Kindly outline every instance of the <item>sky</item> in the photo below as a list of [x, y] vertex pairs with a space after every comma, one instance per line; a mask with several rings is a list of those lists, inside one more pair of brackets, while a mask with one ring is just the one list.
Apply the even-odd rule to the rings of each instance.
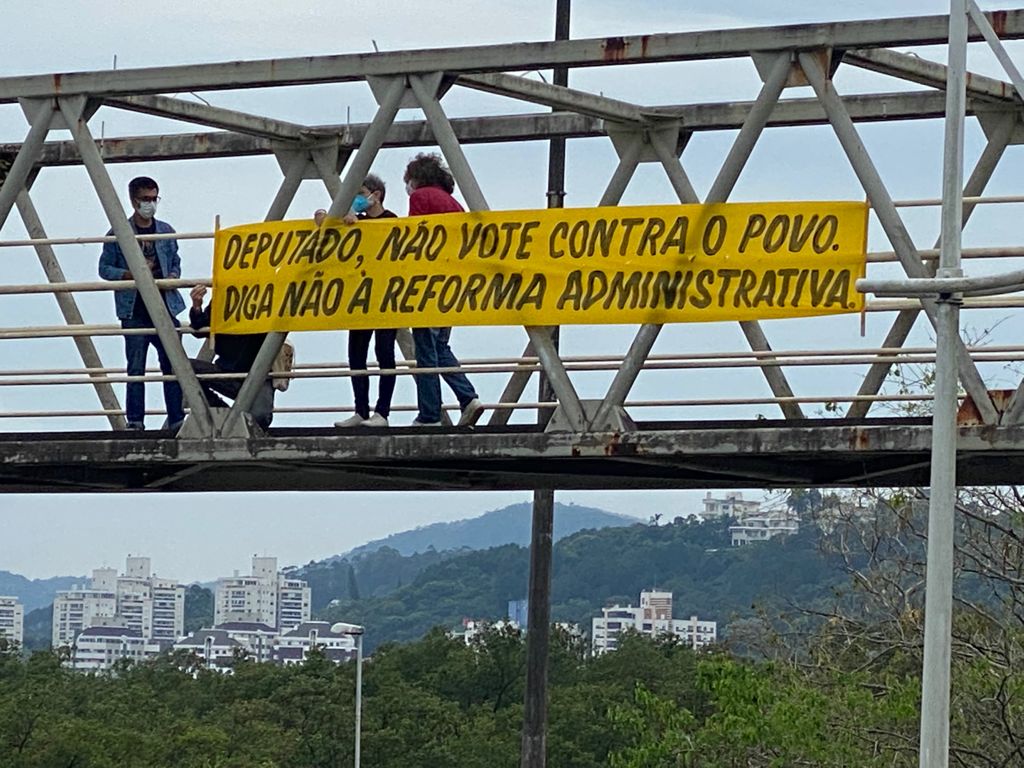
[[[0, 568], [33, 577], [85, 574], [102, 565], [122, 566], [125, 555], [149, 555], [158, 574], [187, 581], [206, 580], [248, 568], [252, 554], [276, 555], [283, 566], [327, 557], [386, 534], [439, 521], [465, 518], [530, 498], [529, 493], [426, 493], [0, 495]], [[101, 14], [85, 0], [54, 3], [6, 0], [4, 17], [9, 25], [0, 57], [0, 77], [42, 73], [545, 40], [553, 34], [554, 0], [522, 0], [511, 7], [491, 0], [329, 3], [210, 0], [159, 4], [107, 0]], [[592, 37], [945, 13], [949, 5], [939, 0], [783, 1], [575, 0], [572, 11], [572, 37]], [[182, 232], [208, 231], [216, 214], [225, 226], [261, 220], [281, 178], [272, 157], [110, 167], [111, 178], [120, 191], [135, 174], [155, 175], [163, 198], [158, 215]], [[734, 192], [736, 200], [863, 199], [863, 192], [828, 129], [786, 129], [766, 132]], [[630, 101], [653, 105], [753, 99], [760, 85], [749, 60], [573, 71], [570, 85]], [[942, 125], [930, 123], [864, 126], [861, 133], [894, 198], [937, 197], [941, 181]], [[369, 121], [374, 105], [365, 84], [201, 94], [212, 104], [310, 124]], [[466, 152], [492, 209], [543, 208], [546, 146], [538, 143], [469, 147]], [[100, 235], [108, 226], [82, 169], [45, 169], [32, 192], [50, 236]], [[644, 373], [632, 394], [639, 399], [768, 394], [762, 378], [755, 371]], [[871, 315], [866, 338], [859, 338], [859, 318], [780, 322], [765, 326], [775, 347], [792, 349], [878, 345], [892, 318]], [[42, 397], [56, 409], [95, 408], [92, 390], [0, 387], [0, 431], [103, 429], [103, 420], [3, 419], [4, 412], [38, 409]], [[642, 518], [698, 512], [703, 492], [564, 492], [556, 500], [592, 505]], [[605, 138], [569, 142], [566, 205], [595, 206], [614, 166], [614, 153]], [[654, 352], [746, 349], [736, 324], [667, 327]], [[527, 339], [521, 328], [456, 329], [452, 346], [463, 359], [519, 355]], [[342, 416], [352, 397], [347, 381], [295, 385], [278, 405], [337, 405], [338, 415], [279, 416], [277, 424], [321, 424]], [[74, 367], [79, 363], [68, 340], [4, 341], [4, 368]], [[695, 137], [682, 157], [699, 195], [706, 192], [734, 136], [726, 132]], [[570, 354], [624, 352], [635, 327], [564, 328], [562, 346]], [[197, 128], [104, 108], [91, 121], [94, 134], [111, 137]], [[4, 328], [61, 323], [51, 296], [0, 298]], [[442, 102], [450, 117], [537, 110], [533, 107], [455, 87]], [[978, 213], [964, 244], [1011, 243], [1019, 232], [1006, 208]], [[643, 166], [626, 192], [623, 205], [676, 202], [661, 169]], [[799, 393], [853, 392], [859, 371], [851, 369], [822, 374], [795, 369], [791, 379]], [[344, 333], [300, 334], [295, 340], [300, 362], [340, 361], [344, 355]], [[30, 249], [2, 249], [0, 283], [30, 283], [44, 280]], [[391, 185], [387, 205], [405, 215], [400, 173], [414, 150], [391, 150], [380, 154], [373, 168]], [[67, 246], [57, 251], [70, 280], [95, 280], [96, 246]], [[899, 90], [906, 86], [869, 73], [843, 68], [836, 80], [841, 92]], [[182, 241], [183, 276], [207, 276], [210, 270], [209, 245]], [[905, 218], [920, 247], [930, 247], [939, 227], [936, 211], [910, 211]], [[289, 213], [298, 219], [329, 202], [321, 184], [305, 181]], [[0, 105], [0, 142], [22, 141], [27, 127], [17, 107]], [[79, 299], [87, 323], [113, 322], [111, 296], [95, 293]], [[1008, 195], [1015, 191], [1017, 151], [1011, 149], [989, 190]], [[724, 411], [692, 410], [682, 418], [776, 416], [772, 409], [740, 408]], [[998, 325], [1007, 338], [1020, 338], [1019, 321], [998, 312], [981, 315], [980, 326]], [[581, 375], [576, 384], [584, 398], [603, 395], [610, 373]], [[967, 163], [975, 161], [984, 137], [972, 120], [965, 135]], [[119, 339], [97, 341], [107, 365], [124, 364]], [[476, 382], [484, 401], [496, 400], [505, 382], [491, 375]], [[971, 68], [1000, 76], [992, 56], [972, 49]], [[0, 240], [25, 236], [19, 217], [14, 213], [0, 230]], [[401, 381], [395, 403], [413, 402], [411, 382]], [[868, 250], [890, 249], [873, 224]], [[652, 410], [644, 418], [679, 417], [678, 412]], [[919, 325], [911, 341], [928, 342], [928, 331]], [[149, 391], [148, 404], [161, 403], [158, 391]], [[942, 50], [924, 50], [921, 55], [943, 57]], [[1007, 3], [980, 2], [985, 10]]]

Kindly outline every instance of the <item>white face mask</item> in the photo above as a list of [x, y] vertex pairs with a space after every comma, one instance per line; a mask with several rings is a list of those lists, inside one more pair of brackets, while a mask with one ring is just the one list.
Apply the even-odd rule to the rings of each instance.
[[146, 201], [142, 202], [139, 202], [137, 210], [140, 216], [147, 219], [151, 219], [155, 215], [157, 208], [157, 203], [154, 201]]

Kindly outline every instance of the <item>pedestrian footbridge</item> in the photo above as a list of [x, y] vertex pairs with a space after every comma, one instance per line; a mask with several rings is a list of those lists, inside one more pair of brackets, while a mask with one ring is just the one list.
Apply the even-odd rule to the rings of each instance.
[[[1012, 66], [959, 78], [942, 63], [900, 50], [947, 44], [950, 18], [938, 16], [693, 33], [678, 33], [0, 78], [0, 109], [22, 132], [0, 137], [0, 488], [8, 492], [788, 487], [922, 484], [928, 480], [934, 371], [948, 354], [960, 386], [956, 475], [961, 483], [1014, 483], [1024, 462], [1020, 271], [1019, 214], [1020, 143], [1024, 143], [1019, 73]], [[349, 378], [342, 332], [293, 332], [300, 359], [268, 432], [252, 427], [244, 416], [285, 338], [272, 328], [233, 409], [209, 409], [187, 358], [202, 354], [196, 341], [156, 310], [153, 329], [123, 329], [113, 321], [111, 289], [135, 288], [150, 309], [160, 309], [159, 291], [211, 283], [216, 204], [230, 196], [236, 222], [309, 219], [313, 208], [299, 192], [312, 180], [334, 219], [344, 214], [371, 168], [390, 178], [392, 206], [402, 211], [400, 171], [412, 151], [437, 146], [450, 167], [467, 209], [483, 213], [499, 200], [528, 209], [609, 209], [621, 203], [715, 205], [735, 200], [822, 198], [868, 202], [867, 279], [919, 283], [868, 294], [860, 315], [679, 324], [659, 320], [573, 325], [532, 324], [457, 329], [455, 347], [487, 410], [475, 427], [407, 428], [415, 412], [411, 381], [415, 371], [408, 348], [397, 364], [398, 394], [389, 429], [330, 427], [350, 411]], [[159, 430], [159, 371], [149, 371], [149, 432], [124, 430], [124, 334], [156, 334], [164, 343], [191, 414], [178, 434]], [[162, 179], [185, 264], [181, 278], [153, 280], [126, 220], [121, 180], [140, 172]], [[367, 120], [296, 122], [268, 116], [275, 94], [307, 95], [313, 115], [343, 90], [362, 95]], [[968, 130], [967, 170], [930, 194], [918, 194], [919, 148], [926, 145], [933, 178], [939, 177], [943, 124]], [[1024, 37], [1024, 10], [971, 14], [970, 47], [988, 46], [1005, 63], [1007, 45]], [[694, 98], [679, 70], [710, 65], [747, 97]], [[97, 281], [95, 264], [101, 244], [114, 239], [136, 269], [133, 281]], [[598, 187], [566, 197], [566, 146], [583, 153], [577, 190], [601, 170]], [[603, 236], [588, 228], [574, 246], [566, 224], [553, 257], [578, 258]], [[686, 236], [672, 226], [642, 232], [652, 252]], [[108, 135], [125, 113], [153, 125], [148, 134]], [[258, 163], [268, 188], [229, 179], [244, 163]], [[936, 332], [945, 313], [963, 314], [964, 333], [953, 339]], [[660, 80], [680, 90], [650, 100], [633, 85]], [[823, 252], [830, 244], [827, 228], [799, 235]], [[966, 275], [990, 281], [952, 285], [962, 256]], [[523, 254], [528, 242], [524, 226], [506, 251]], [[217, 106], [224, 91], [252, 110]], [[69, 206], [58, 190], [71, 184], [81, 205]], [[569, 87], [568, 71], [586, 73], [586, 87]], [[768, 295], [767, 283], [749, 283], [745, 296]], [[948, 94], [961, 89], [960, 113], [949, 112]], [[772, 235], [763, 215], [747, 234]], [[498, 170], [487, 162], [488, 151], [505, 151]], [[553, 81], [517, 73], [552, 69]]]

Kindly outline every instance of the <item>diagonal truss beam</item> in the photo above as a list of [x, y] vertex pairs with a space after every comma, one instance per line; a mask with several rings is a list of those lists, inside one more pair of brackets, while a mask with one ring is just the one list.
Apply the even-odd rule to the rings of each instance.
[[975, 24], [996, 57], [1011, 80], [1019, 98], [1024, 102], [1024, 79], [1002, 44], [987, 16], [980, 9], [974, 0], [968, 0], [967, 7], [969, 17]]
[[[942, 90], [946, 88], [948, 69], [946, 65], [921, 58], [915, 55], [884, 49], [857, 49], [845, 51], [842, 63]], [[967, 82], [967, 94], [980, 100], [1003, 104], [1016, 102], [1013, 85], [1007, 82], [974, 73], [970, 73]]]
[[[445, 113], [436, 96], [429, 88], [424, 78], [413, 76], [408, 79], [412, 90], [434, 132], [436, 140], [471, 210], [490, 210], [486, 200]], [[584, 431], [587, 421], [579, 396], [566, 371], [549, 330], [541, 327], [527, 326], [526, 331], [559, 402], [571, 426], [577, 431]]]
[[223, 108], [160, 95], [143, 96], [125, 96], [105, 100], [104, 105], [129, 111], [182, 121], [269, 139], [298, 141], [309, 138], [307, 126]]
[[[387, 88], [376, 114], [333, 199], [327, 216], [338, 219], [347, 210], [364, 180], [398, 111], [405, 88], [404, 78], [394, 78]], [[272, 332], [267, 335], [255, 360], [225, 420], [222, 430], [223, 435], [246, 434], [242, 415], [249, 410], [271, 369], [273, 362], [280, 350], [287, 334], [280, 332]]]
[[171, 318], [167, 312], [160, 292], [148, 267], [134, 232], [130, 226], [88, 127], [85, 115], [87, 104], [84, 97], [58, 98], [58, 104], [67, 126], [80, 150], [88, 174], [135, 281], [137, 290], [150, 314], [156, 333], [163, 346], [190, 410], [191, 419], [195, 421], [200, 432], [205, 435], [212, 434], [212, 418], [208, 404], [182, 345]]
[[[998, 123], [978, 160], [972, 173], [963, 190], [963, 197], [977, 197], [982, 195], [1009, 143], [1017, 124], [1016, 117], [1008, 115]], [[921, 312], [920, 308], [899, 311], [882, 345], [886, 349], [901, 347], [908, 337], [913, 326]], [[880, 391], [892, 367], [893, 362], [877, 362], [870, 366], [858, 391], [858, 396], [874, 396]], [[869, 399], [853, 401], [847, 412], [847, 418], [862, 418], [866, 416], [872, 404]], [[963, 221], [965, 226], [976, 208], [976, 203], [966, 202], [963, 206]], [[926, 265], [927, 275], [934, 275], [937, 264], [931, 262]], [[936, 239], [935, 249], [941, 244], [941, 236]]]
[[[85, 368], [94, 370], [89, 374], [102, 407], [109, 412], [107, 418], [113, 430], [125, 429], [125, 418], [119, 413], [121, 405], [106, 375], [96, 371], [104, 367], [91, 336], [74, 336], [73, 340]], [[17, 203], [18, 210], [30, 239], [47, 239], [47, 234], [27, 189], [18, 194]], [[34, 246], [39, 261], [49, 283], [66, 283], [66, 277], [51, 245], [42, 243]], [[85, 324], [73, 294], [57, 292], [54, 297], [68, 326]]]
[[519, 76], [497, 73], [493, 74], [462, 75], [456, 83], [476, 90], [514, 98], [560, 110], [565, 110], [616, 122], [639, 123], [644, 119], [643, 109], [635, 104], [597, 95], [563, 86], [555, 85]]
[[[908, 277], [927, 277], [927, 270], [884, 184], [832, 84], [818, 60], [812, 54], [799, 53], [800, 65], [825, 109], [838, 139], [871, 202], [879, 221], [891, 243]], [[975, 402], [984, 422], [988, 424], [998, 424], [998, 414], [987, 391], [983, 380], [961, 338], [957, 338], [957, 353], [960, 376], [965, 389]], [[935, 301], [922, 299], [922, 305], [931, 322], [935, 324], [937, 316]]]
[[[753, 147], [767, 123], [768, 119], [784, 88], [792, 66], [792, 54], [786, 53], [777, 57], [757, 99], [748, 113], [746, 121], [725, 159], [706, 201], [712, 203], [723, 202], [728, 198]], [[662, 326], [654, 324], [645, 324], [638, 331], [622, 365], [617, 372], [594, 418], [594, 424], [608, 423], [615, 409], [622, 407], [656, 341]], [[776, 366], [768, 364], [761, 368], [776, 396], [792, 398], [793, 393], [781, 369]], [[768, 352], [771, 348], [759, 324], [753, 320], [739, 323], [753, 351]], [[672, 165], [682, 171], [681, 162], [661, 143], [654, 143], [655, 149], [667, 171]], [[699, 202], [684, 174], [685, 184], [673, 183], [682, 203]], [[800, 418], [803, 414], [798, 404], [790, 400], [780, 406], [786, 418]], [[673, 171], [668, 177], [673, 180]]]
[[27, 101], [25, 105], [30, 121], [30, 128], [25, 140], [20, 146], [0, 186], [0, 228], [4, 225], [10, 212], [22, 191], [27, 188], [27, 184], [43, 146], [55, 115], [53, 104], [46, 100]]

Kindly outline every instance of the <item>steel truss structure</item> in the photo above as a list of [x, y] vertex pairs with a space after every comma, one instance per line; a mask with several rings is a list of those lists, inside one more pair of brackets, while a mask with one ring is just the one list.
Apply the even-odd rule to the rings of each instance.
[[[45, 166], [83, 164], [130, 265], [138, 266], [141, 255], [105, 166], [111, 163], [274, 153], [285, 176], [265, 218], [282, 219], [302, 179], [320, 178], [332, 195], [331, 214], [345, 211], [381, 147], [439, 145], [470, 208], [480, 210], [489, 207], [462, 148], [472, 143], [606, 135], [620, 158], [599, 204], [616, 205], [640, 164], [660, 164], [681, 202], [700, 202], [679, 156], [696, 132], [739, 129], [734, 142], [703, 202], [726, 202], [765, 127], [830, 123], [908, 277], [923, 278], [935, 273], [912, 240], [856, 129], [856, 122], [929, 118], [946, 114], [944, 93], [921, 91], [839, 97], [831, 78], [838, 66], [854, 66], [941, 89], [947, 81], [947, 67], [888, 48], [945, 43], [949, 33], [947, 16], [846, 23], [493, 46], [452, 50], [426, 50], [8, 78], [0, 79], [0, 103], [18, 101], [31, 125], [23, 144], [0, 147], [10, 161], [0, 193], [0, 224], [16, 206], [31, 236], [44, 241], [46, 234], [29, 192], [36, 174]], [[755, 102], [648, 107], [503, 73], [518, 68], [615, 66], [737, 57], [752, 57], [763, 82]], [[378, 110], [370, 124], [307, 126], [163, 96], [163, 92], [250, 89], [367, 80], [377, 100]], [[605, 395], [598, 401], [582, 401], [546, 328], [526, 328], [530, 340], [523, 357], [538, 357], [559, 406], [550, 428], [589, 433], [620, 429], [632, 423], [622, 407], [662, 328], [651, 324], [641, 327]], [[181, 439], [248, 436], [248, 427], [242, 417], [284, 338], [272, 333], [227, 420], [215, 424], [169, 320], [155, 311], [155, 330], [165, 344], [191, 414]], [[1008, 145], [1021, 141], [1020, 102], [1013, 83], [974, 75], [967, 90], [966, 112], [981, 121], [989, 141], [962, 194], [980, 196]], [[89, 121], [100, 105], [203, 125], [217, 132], [105, 139], [100, 150]], [[536, 114], [449, 120], [440, 100], [452, 86], [496, 93], [555, 110]], [[805, 415], [760, 323], [743, 322], [741, 328], [786, 419], [801, 419]], [[961, 343], [958, 358], [959, 377], [985, 424], [1018, 423], [1024, 410], [1021, 390], [1001, 409], [994, 404], [973, 360]], [[1014, 39], [1024, 36], [1024, 10], [975, 15], [971, 40]], [[900, 311], [882, 347], [900, 348], [921, 312], [934, 324], [938, 313], [935, 301], [924, 297], [919, 307]], [[121, 425], [116, 395], [103, 375], [95, 374], [97, 393], [114, 427]], [[877, 395], [892, 363], [880, 360], [871, 366], [857, 395]], [[35, 245], [48, 280], [63, 284], [64, 275], [49, 243]], [[146, 306], [160, 306], [157, 286], [145, 271], [132, 269]], [[54, 292], [69, 326], [83, 323], [70, 292]], [[87, 370], [103, 368], [89, 337], [74, 338]], [[500, 402], [520, 400], [530, 373], [512, 374]], [[815, 99], [780, 99], [787, 88], [810, 84]], [[394, 122], [401, 108], [420, 107], [424, 122]], [[849, 405], [848, 417], [865, 417], [871, 400], [862, 398]], [[46, 142], [50, 130], [69, 128], [71, 142]], [[511, 410], [497, 409], [489, 423], [506, 424]], [[975, 207], [966, 204], [964, 222]]]
[[[123, 439], [90, 435], [50, 440], [8, 434], [0, 442], [8, 490], [53, 490], [52, 470], [88, 458], [81, 472], [63, 472], [66, 490], [134, 488], [210, 489], [392, 487], [529, 487], [546, 489], [538, 506], [541, 523], [550, 516], [551, 489], [561, 487], [706, 487], [739, 479], [720, 465], [732, 462], [745, 479], [763, 485], [920, 483], [929, 469], [931, 491], [921, 765], [947, 765], [953, 501], [957, 472], [972, 482], [1006, 482], [1017, 477], [1024, 452], [1024, 382], [1006, 398], [994, 399], [958, 330], [962, 297], [1020, 290], [1024, 273], [980, 281], [961, 278], [960, 234], [1009, 145], [1024, 143], [1024, 82], [1001, 42], [1024, 38], [1024, 9], [982, 13], [972, 0], [952, 0], [951, 15], [799, 26], [579, 40], [0, 78], [0, 103], [19, 103], [31, 127], [21, 144], [0, 146], [0, 226], [17, 207], [69, 327], [84, 324], [29, 192], [43, 167], [81, 164], [85, 168], [181, 384], [190, 416], [177, 439]], [[529, 327], [524, 359], [537, 360], [558, 404], [545, 431], [507, 429], [509, 409], [495, 409], [489, 428], [470, 435], [441, 432], [370, 438], [306, 433], [254, 434], [244, 418], [285, 337], [270, 333], [233, 407], [222, 420], [210, 412], [123, 211], [106, 167], [111, 163], [274, 154], [284, 175], [265, 219], [283, 219], [302, 179], [321, 179], [332, 196], [329, 216], [344, 214], [382, 147], [439, 145], [470, 208], [489, 208], [463, 148], [466, 144], [607, 136], [619, 158], [599, 204], [616, 205], [641, 163], [659, 165], [682, 203], [727, 202], [761, 133], [771, 126], [831, 125], [908, 280], [862, 286], [918, 299], [899, 311], [881, 347], [899, 350], [921, 314], [937, 329], [937, 392], [933, 424], [864, 421], [895, 359], [881, 355], [872, 363], [842, 422], [811, 425], [761, 324], [743, 321], [741, 330], [784, 418], [763, 426], [737, 424], [694, 435], [669, 426], [638, 429], [623, 407], [662, 329], [655, 324], [640, 327], [601, 399], [581, 399], [549, 328]], [[650, 107], [509, 74], [521, 70], [639, 65], [728, 58], [752, 58], [762, 82], [755, 101]], [[913, 240], [857, 129], [860, 122], [943, 117], [946, 123], [941, 254], [936, 265]], [[304, 125], [168, 97], [166, 93], [272, 88], [366, 80], [378, 102], [375, 117], [366, 125]], [[104, 139], [101, 150], [90, 122], [100, 105], [200, 125], [217, 131]], [[680, 156], [694, 133], [736, 129], [735, 139], [703, 201], [697, 196]], [[450, 120], [441, 99], [456, 86], [498, 94], [554, 111]], [[839, 67], [859, 67], [933, 89], [840, 96], [832, 82]], [[111, 425], [122, 427], [119, 404], [88, 332], [74, 338]], [[966, 47], [970, 41], [987, 43], [1007, 73], [1008, 81], [966, 73]], [[967, 181], [963, 181], [963, 116], [979, 120], [988, 142]], [[957, 383], [972, 402], [980, 427], [960, 430], [961, 462], [957, 464]], [[519, 403], [535, 366], [512, 370], [499, 405]], [[891, 49], [949, 44], [948, 66]], [[783, 99], [786, 89], [810, 85], [815, 98]], [[401, 109], [422, 109], [422, 122], [395, 122]], [[71, 142], [47, 142], [54, 129], [70, 130]]]

